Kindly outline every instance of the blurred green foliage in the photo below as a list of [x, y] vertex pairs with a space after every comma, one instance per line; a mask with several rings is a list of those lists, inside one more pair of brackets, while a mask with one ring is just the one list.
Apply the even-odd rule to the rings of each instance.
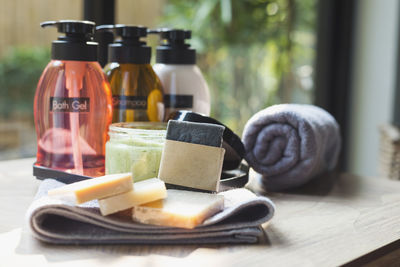
[[37, 83], [43, 70], [50, 60], [50, 51], [48, 48], [30, 47], [13, 47], [6, 52], [4, 56], [0, 60], [0, 118], [10, 119], [10, 117], [27, 118], [31, 118], [33, 113], [33, 100]]
[[[272, 104], [286, 102], [313, 102], [313, 87], [312, 76], [315, 54], [316, 0], [204, 0], [200, 1], [190, 0], [183, 1], [169, 0], [165, 3], [163, 15], [159, 26], [189, 29], [193, 31], [191, 43], [198, 51], [198, 64], [203, 72], [211, 90], [212, 102], [212, 116], [224, 122], [240, 134], [246, 121], [256, 112]], [[35, 89], [41, 73], [50, 59], [50, 48], [15, 47], [9, 50], [0, 60], [0, 118], [21, 117], [31, 117]]]
[[212, 116], [227, 124], [240, 134], [247, 120], [256, 112], [270, 105], [285, 102], [295, 102], [308, 103], [312, 102], [313, 90], [312, 72], [314, 63], [315, 51], [316, 7], [317, 0], [204, 0], [200, 1], [190, 0], [185, 1], [173, 0], [167, 0], [159, 26], [188, 29], [192, 30], [192, 46], [198, 50], [197, 63], [203, 72], [210, 87], [212, 99]]

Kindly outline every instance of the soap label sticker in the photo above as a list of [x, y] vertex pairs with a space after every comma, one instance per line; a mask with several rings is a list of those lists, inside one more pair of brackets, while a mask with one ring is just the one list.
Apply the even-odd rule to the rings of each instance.
[[164, 103], [166, 108], [193, 108], [193, 95], [174, 95], [166, 94], [164, 97]]
[[90, 100], [89, 98], [81, 97], [72, 98], [66, 97], [50, 97], [50, 111], [53, 112], [90, 112]]
[[113, 108], [117, 109], [128, 110], [147, 109], [147, 97], [145, 96], [131, 96], [117, 95], [113, 95]]

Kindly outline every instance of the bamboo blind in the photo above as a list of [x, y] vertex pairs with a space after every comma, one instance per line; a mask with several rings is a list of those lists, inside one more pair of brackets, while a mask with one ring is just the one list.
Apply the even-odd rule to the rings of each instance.
[[[48, 20], [71, 19], [82, 19], [83, 10], [83, 0], [0, 0], [0, 32], [1, 36], [0, 41], [0, 55], [4, 55], [9, 47], [16, 46], [48, 46], [52, 40], [56, 39], [57, 35], [56, 30], [41, 30], [39, 26], [40, 22]], [[116, 0], [116, 22], [126, 24], [145, 25], [151, 27], [155, 25], [162, 11], [164, 0]]]

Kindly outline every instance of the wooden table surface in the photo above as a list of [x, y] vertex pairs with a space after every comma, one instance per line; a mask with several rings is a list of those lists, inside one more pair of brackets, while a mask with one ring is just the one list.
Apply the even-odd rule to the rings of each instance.
[[[152, 266], [176, 264], [183, 264], [191, 266], [333, 266], [345, 264], [357, 266], [361, 264], [395, 266], [400, 263], [400, 182], [392, 181], [382, 178], [361, 177], [348, 174], [334, 175], [326, 175], [300, 189], [291, 192], [267, 194], [276, 204], [276, 215], [265, 231], [265, 239], [258, 245], [178, 246], [152, 246], [134, 245], [112, 246], [54, 246], [39, 242], [31, 236], [26, 226], [25, 212], [32, 200], [40, 182], [31, 175], [33, 159], [16, 160], [0, 162], [0, 266], [44, 266], [48, 264], [60, 266], [107, 266], [114, 264], [121, 266]], [[254, 182], [249, 186], [259, 192]]]

